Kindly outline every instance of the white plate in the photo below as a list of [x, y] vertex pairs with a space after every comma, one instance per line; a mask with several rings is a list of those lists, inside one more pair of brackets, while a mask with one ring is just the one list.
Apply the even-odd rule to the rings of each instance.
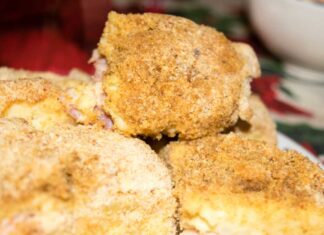
[[319, 160], [311, 153], [307, 150], [291, 139], [285, 135], [279, 132], [278, 133], [277, 137], [278, 139], [278, 147], [283, 150], [294, 150], [302, 154], [308, 158], [313, 162], [320, 165], [320, 166], [323, 170], [324, 168], [323, 164], [320, 164]]

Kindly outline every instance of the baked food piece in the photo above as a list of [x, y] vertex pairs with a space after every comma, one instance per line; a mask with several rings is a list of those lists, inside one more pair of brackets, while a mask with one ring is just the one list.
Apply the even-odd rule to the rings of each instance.
[[47, 72], [33, 72], [22, 70], [16, 70], [4, 67], [0, 69], [0, 117], [17, 118], [23, 118], [31, 123], [38, 129], [44, 130], [51, 128], [56, 125], [64, 123], [75, 124], [79, 123], [84, 124], [99, 124], [108, 128], [112, 125], [111, 120], [106, 117], [101, 109], [101, 88], [96, 84], [91, 81], [90, 76], [76, 70], [72, 71], [68, 76], [62, 76]]
[[0, 169], [0, 234], [79, 234], [175, 234], [174, 216], [175, 208], [175, 200], [172, 195], [171, 179], [167, 168], [154, 152], [142, 141], [125, 137], [93, 126], [58, 126], [50, 132], [37, 131], [23, 120], [0, 119], [0, 150], [1, 154]]
[[271, 145], [256, 141], [246, 139], [234, 134], [211, 136], [192, 141], [183, 141], [171, 143], [161, 152], [161, 156], [166, 160], [172, 170], [175, 187], [175, 194], [179, 201], [180, 205], [179, 211], [181, 228], [185, 230], [200, 232], [200, 234], [234, 235], [259, 235], [278, 234], [311, 235], [324, 234], [324, 174], [323, 170], [303, 156], [293, 151], [282, 151]]
[[139, 135], [160, 138], [162, 133], [171, 137], [179, 134], [180, 139], [192, 139], [223, 131], [227, 127], [232, 126], [237, 120], [239, 115], [244, 119], [248, 119], [250, 115], [248, 104], [248, 99], [250, 92], [249, 81], [260, 74], [258, 61], [252, 49], [247, 45], [240, 43], [232, 43], [224, 35], [209, 27], [196, 24], [189, 20], [180, 17], [150, 13], [140, 14], [119, 14], [111, 11], [98, 46], [98, 50], [93, 60], [97, 62], [97, 69], [103, 73], [97, 75], [98, 80], [102, 80], [103, 90], [106, 96], [103, 109], [112, 117], [114, 124], [114, 129], [123, 134], [135, 136]]
[[257, 95], [251, 95], [249, 99], [249, 105], [253, 111], [253, 115], [250, 120], [246, 121], [239, 119], [235, 126], [234, 126], [229, 130], [240, 134], [246, 137], [255, 140], [263, 141], [274, 145], [277, 143], [277, 136], [276, 125], [272, 119], [268, 110], [261, 100]]

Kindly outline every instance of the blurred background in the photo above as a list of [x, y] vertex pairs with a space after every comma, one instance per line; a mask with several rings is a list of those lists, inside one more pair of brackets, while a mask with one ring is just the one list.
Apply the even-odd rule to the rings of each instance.
[[[124, 13], [153, 12], [177, 15], [191, 19], [196, 22], [214, 27], [223, 32], [232, 40], [246, 42], [253, 46], [259, 57], [262, 66], [263, 74], [261, 78], [254, 81], [252, 85], [253, 91], [259, 95], [270, 110], [272, 115], [276, 122], [279, 130], [297, 141], [314, 154], [324, 160], [324, 82], [304, 80], [287, 74], [281, 60], [268, 51], [257, 35], [255, 28], [251, 26], [250, 18], [248, 16], [249, 2], [244, 0], [107, 0], [1, 0], [0, 5], [0, 66], [4, 66], [41, 71], [50, 71], [61, 74], [66, 74], [73, 68], [78, 68], [88, 73], [92, 74], [94, 70], [88, 61], [92, 51], [96, 46], [107, 18], [107, 13], [112, 10]], [[270, 27], [277, 28], [276, 24]], [[292, 2], [298, 0], [285, 0]]]

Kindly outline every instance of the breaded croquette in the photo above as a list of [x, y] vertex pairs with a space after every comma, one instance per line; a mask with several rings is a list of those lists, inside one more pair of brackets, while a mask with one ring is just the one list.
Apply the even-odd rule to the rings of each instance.
[[22, 70], [17, 70], [6, 68], [0, 68], [0, 117], [17, 118], [23, 118], [31, 123], [38, 129], [43, 130], [54, 127], [58, 124], [65, 124], [63, 123], [75, 124], [79, 123], [84, 124], [93, 124], [97, 123], [108, 128], [112, 127], [112, 122], [105, 115], [100, 107], [101, 89], [98, 85], [93, 83], [88, 75], [77, 71], [73, 71], [67, 76], [61, 76], [47, 72], [33, 72]]
[[229, 129], [234, 132], [239, 133], [248, 138], [255, 140], [263, 141], [270, 144], [277, 144], [277, 136], [276, 125], [272, 119], [268, 110], [261, 100], [257, 95], [251, 95], [249, 99], [249, 105], [253, 111], [253, 115], [250, 120], [246, 121], [239, 119], [235, 126]]
[[137, 139], [127, 138], [115, 133], [93, 126], [58, 126], [50, 132], [37, 131], [23, 120], [16, 120], [0, 119], [0, 150], [1, 154], [0, 169], [0, 234], [14, 235], [39, 234], [45, 235], [116, 234], [175, 234], [174, 214], [176, 205], [172, 193], [171, 179], [167, 168], [154, 152], [143, 142]]
[[260, 72], [258, 61], [252, 49], [247, 45], [240, 43], [232, 43], [224, 35], [209, 27], [196, 24], [189, 20], [180, 17], [150, 13], [140, 14], [119, 14], [112, 11], [109, 16], [94, 59], [98, 62], [97, 69], [104, 72], [96, 76], [102, 80], [105, 96], [104, 109], [112, 117], [114, 124], [114, 129], [123, 134], [135, 136], [139, 135], [160, 138], [162, 134], [172, 137], [178, 134], [180, 139], [192, 139], [223, 131], [227, 127], [234, 125], [239, 116], [244, 119], [248, 119], [250, 115], [248, 100], [250, 93], [249, 81], [253, 78], [259, 76]]
[[292, 235], [315, 235], [324, 234], [324, 171], [305, 157], [293, 151], [281, 151], [273, 145], [247, 139], [234, 134], [211, 136], [192, 141], [183, 141], [170, 143], [160, 154], [167, 162], [171, 169], [175, 186], [175, 194], [179, 201], [180, 226], [184, 230], [204, 234], [231, 235]]

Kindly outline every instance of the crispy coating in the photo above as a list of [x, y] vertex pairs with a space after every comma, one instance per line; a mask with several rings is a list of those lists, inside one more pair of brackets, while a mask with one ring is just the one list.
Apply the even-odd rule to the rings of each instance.
[[0, 81], [0, 111], [1, 117], [16, 117], [23, 118], [30, 122], [38, 129], [47, 129], [59, 123], [65, 123], [74, 124], [74, 119], [69, 115], [64, 106], [59, 100], [60, 94], [60, 89], [48, 81], [35, 78], [37, 79], [25, 79], [4, 81]]
[[230, 131], [233, 131], [251, 139], [263, 141], [269, 144], [277, 144], [277, 136], [276, 125], [272, 119], [268, 110], [261, 100], [257, 95], [252, 95], [249, 99], [249, 104], [252, 110], [253, 110], [253, 114], [252, 118], [248, 121], [246, 121], [239, 119], [235, 126], [230, 129]]
[[179, 200], [180, 206], [180, 223], [183, 229], [196, 230], [204, 234], [209, 232], [221, 235], [239, 234], [244, 235], [292, 234], [296, 235], [303, 234], [324, 234], [324, 172], [316, 165], [303, 156], [293, 151], [281, 151], [272, 145], [268, 145], [263, 142], [249, 140], [234, 134], [228, 134], [188, 141], [173, 142], [162, 151], [161, 155], [167, 162], [172, 170], [175, 187], [175, 194]]
[[99, 104], [97, 97], [100, 97], [100, 89], [96, 84], [92, 83], [90, 79], [87, 75], [77, 71], [73, 71], [67, 76], [60, 76], [52, 73], [42, 72], [31, 72], [23, 70], [16, 70], [3, 67], [5, 68], [0, 68], [0, 117], [14, 117], [23, 118], [30, 122], [37, 128], [43, 130], [51, 128], [56, 125], [64, 123], [75, 124], [79, 123], [86, 124], [91, 124], [100, 123], [99, 117], [101, 114], [97, 108]]
[[21, 234], [70, 234], [175, 234], [174, 216], [175, 208], [175, 200], [172, 195], [171, 179], [168, 170], [160, 159], [146, 144], [139, 140], [127, 138], [115, 133], [91, 126], [58, 126], [51, 132], [37, 131], [24, 121], [0, 119], [0, 150], [1, 154], [0, 169], [0, 234], [16, 235]]
[[245, 118], [250, 117], [247, 101], [250, 92], [249, 79], [259, 75], [259, 66], [253, 50], [245, 44], [230, 42], [224, 35], [209, 27], [198, 25], [189, 20], [174, 16], [155, 14], [130, 14], [126, 15], [110, 12], [98, 49], [102, 57], [106, 59], [107, 67], [103, 77], [103, 88], [106, 94], [104, 109], [110, 114], [114, 122], [114, 129], [126, 135], [142, 135], [160, 138], [162, 133], [172, 137], [178, 134], [181, 139], [193, 139], [212, 133], [219, 132], [235, 123], [240, 113]]

